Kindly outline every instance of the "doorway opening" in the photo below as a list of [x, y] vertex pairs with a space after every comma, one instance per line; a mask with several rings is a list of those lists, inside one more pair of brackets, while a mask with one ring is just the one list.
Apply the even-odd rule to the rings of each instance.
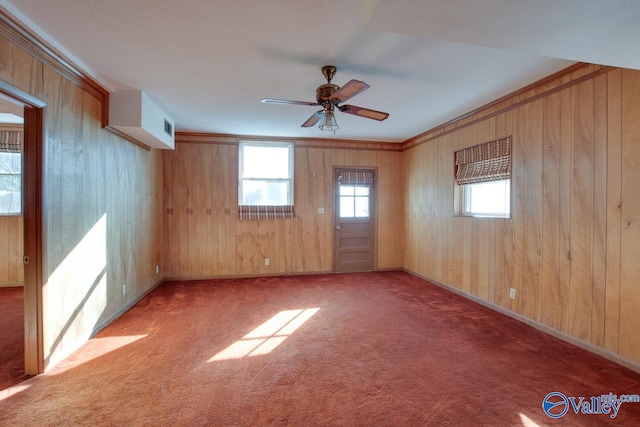
[[[2, 138], [0, 142], [0, 228], [4, 225], [3, 233], [7, 236], [6, 247], [0, 249], [9, 255], [0, 264], [0, 280], [6, 289], [12, 288], [13, 302], [9, 302], [13, 316], [7, 319], [6, 343], [9, 347], [3, 364], [0, 368], [0, 373], [4, 374], [1, 385], [10, 386], [23, 380], [29, 376], [43, 372], [44, 364], [42, 341], [42, 222], [43, 121], [45, 102], [5, 82], [0, 79], [0, 110]], [[15, 310], [21, 302], [23, 308]], [[22, 331], [21, 335], [16, 335], [16, 331]], [[22, 347], [16, 348], [16, 343]]]

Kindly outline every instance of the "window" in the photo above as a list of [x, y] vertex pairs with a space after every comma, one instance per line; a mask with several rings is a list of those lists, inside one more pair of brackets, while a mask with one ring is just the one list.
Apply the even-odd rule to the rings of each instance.
[[464, 200], [463, 215], [495, 217], [509, 217], [510, 213], [510, 180], [500, 180], [481, 183], [477, 183], [464, 185]]
[[340, 218], [365, 218], [369, 217], [369, 195], [370, 189], [369, 187], [365, 187], [342, 185], [339, 190], [340, 192]]
[[368, 218], [370, 215], [370, 204], [371, 192], [375, 179], [375, 175], [373, 171], [369, 170], [346, 170], [336, 169], [339, 186], [339, 214], [340, 218]]
[[0, 131], [0, 215], [20, 215], [22, 212], [22, 156], [21, 150], [22, 144], [22, 131], [3, 131]]
[[482, 144], [455, 152], [456, 205], [455, 213], [459, 215], [487, 217], [510, 218], [511, 136]]
[[239, 147], [239, 210], [241, 219], [255, 219], [288, 218], [293, 217], [293, 160], [294, 148], [292, 143], [282, 143], [240, 142]]

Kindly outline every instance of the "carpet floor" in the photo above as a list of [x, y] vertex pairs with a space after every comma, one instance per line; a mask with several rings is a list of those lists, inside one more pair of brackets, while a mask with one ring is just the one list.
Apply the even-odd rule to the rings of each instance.
[[364, 273], [164, 283], [50, 372], [30, 379], [0, 393], [0, 425], [228, 426], [235, 425], [437, 426], [639, 425], [640, 403], [622, 403], [617, 416], [568, 413], [556, 421], [542, 411], [542, 401], [548, 393], [556, 391], [574, 397], [640, 393], [640, 375], [403, 272]]
[[24, 293], [22, 287], [0, 287], [0, 391], [25, 380], [30, 377], [24, 376]]

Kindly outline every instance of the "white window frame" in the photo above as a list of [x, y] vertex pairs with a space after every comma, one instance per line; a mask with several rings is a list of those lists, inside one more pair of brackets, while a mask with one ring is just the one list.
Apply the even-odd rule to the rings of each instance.
[[[243, 182], [248, 181], [286, 182], [287, 182], [289, 191], [287, 196], [288, 202], [282, 206], [294, 206], [294, 143], [290, 142], [282, 142], [272, 141], [268, 142], [256, 141], [240, 141], [238, 148], [238, 206], [246, 206], [243, 202]], [[244, 178], [244, 147], [284, 147], [289, 149], [288, 178], [272, 178], [268, 177], [262, 178], [258, 177]], [[260, 205], [263, 206], [274, 206], [272, 205]]]
[[509, 199], [507, 204], [508, 212], [501, 211], [491, 212], [476, 212], [471, 209], [471, 192], [474, 186], [488, 183], [487, 182], [475, 183], [460, 185], [456, 183], [456, 215], [461, 216], [495, 218], [506, 219], [511, 218], [511, 206], [512, 200], [511, 183], [511, 179], [499, 180], [504, 181], [508, 184], [508, 195]]

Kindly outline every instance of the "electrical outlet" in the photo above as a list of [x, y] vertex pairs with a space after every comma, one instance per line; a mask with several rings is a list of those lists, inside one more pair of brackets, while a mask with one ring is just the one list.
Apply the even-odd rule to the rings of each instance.
[[126, 284], [122, 284], [122, 295], [126, 295], [127, 291], [126, 286]]
[[269, 258], [265, 258], [264, 260], [264, 264], [265, 266], [269, 266], [270, 265], [270, 261]]
[[515, 299], [516, 293], [516, 289], [514, 288], [510, 288], [509, 293], [510, 300], [511, 299]]
[[155, 269], [155, 273], [158, 274], [160, 273], [160, 269], [159, 265], [156, 265]]
[[323, 207], [319, 207], [318, 210], [318, 214], [321, 215], [325, 214], [325, 208]]

